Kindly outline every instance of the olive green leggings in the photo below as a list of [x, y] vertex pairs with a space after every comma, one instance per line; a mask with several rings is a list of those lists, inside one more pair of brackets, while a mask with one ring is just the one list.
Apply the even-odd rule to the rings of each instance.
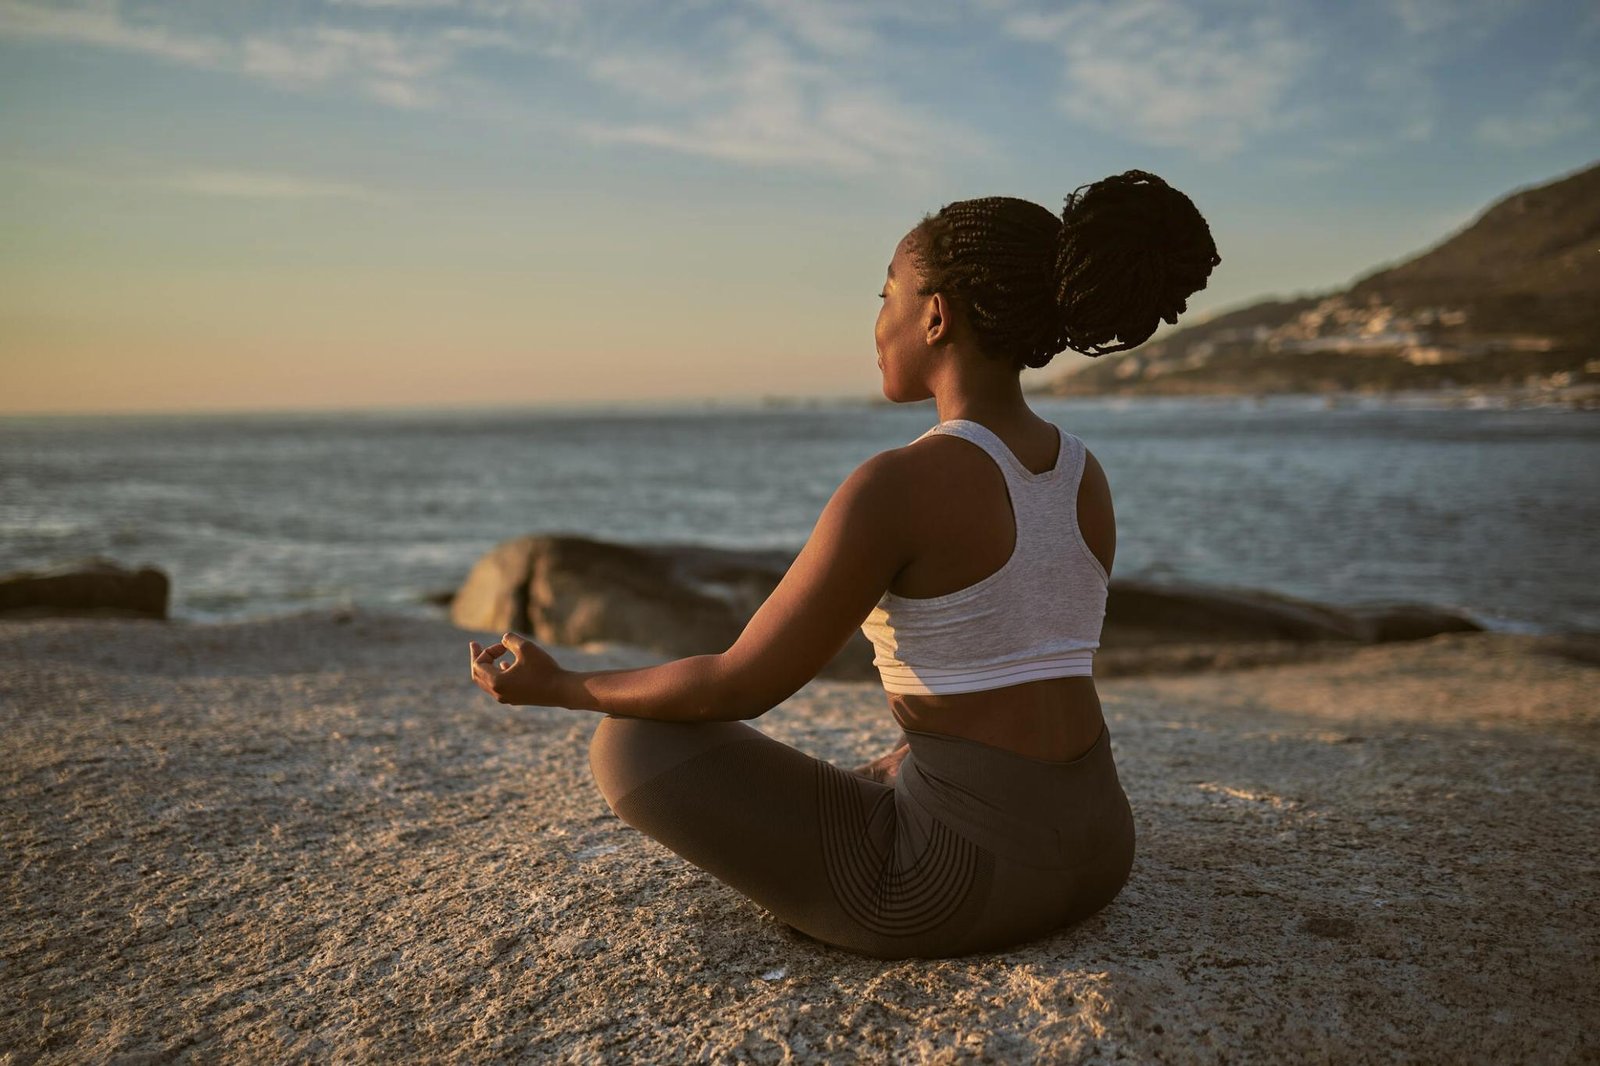
[[1104, 908], [1119, 892], [1130, 871], [1134, 849], [1133, 821], [1104, 730], [1090, 752], [1073, 761], [1047, 762], [960, 737], [906, 730], [910, 748], [892, 785], [876, 782], [790, 747], [741, 722], [683, 723], [605, 716], [596, 729], [589, 748], [592, 773], [608, 805], [623, 820], [757, 903], [785, 924], [819, 941], [878, 958], [947, 957], [1005, 949], [1066, 927]]

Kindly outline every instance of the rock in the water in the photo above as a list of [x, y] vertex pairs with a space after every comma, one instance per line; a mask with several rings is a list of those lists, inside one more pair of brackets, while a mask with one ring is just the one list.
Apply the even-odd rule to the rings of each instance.
[[1183, 583], [1157, 584], [1135, 580], [1113, 580], [1109, 590], [1102, 645], [1113, 646], [1191, 641], [1262, 640], [1361, 640], [1360, 632], [1349, 617], [1333, 608], [1258, 591], [1214, 587]]
[[1110, 588], [1101, 646], [1114, 648], [1188, 641], [1283, 641], [1306, 642], [1338, 641], [1364, 643], [1420, 639], [1447, 632], [1479, 631], [1483, 627], [1458, 613], [1424, 606], [1400, 605], [1342, 609], [1263, 591], [1178, 583], [1158, 585], [1134, 580], [1113, 580]]
[[87, 616], [167, 618], [170, 581], [164, 572], [151, 566], [132, 571], [106, 558], [96, 557], [41, 571], [16, 571], [0, 576], [0, 618], [22, 618]]
[[1425, 639], [1442, 633], [1483, 631], [1483, 627], [1465, 616], [1448, 610], [1419, 605], [1353, 607], [1349, 612], [1356, 622], [1365, 641], [1376, 643]]

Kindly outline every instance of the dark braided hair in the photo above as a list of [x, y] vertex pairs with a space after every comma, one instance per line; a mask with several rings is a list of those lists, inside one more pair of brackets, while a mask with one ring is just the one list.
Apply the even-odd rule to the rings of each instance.
[[983, 352], [997, 358], [1009, 356], [1018, 367], [1042, 367], [1066, 347], [1091, 357], [1132, 348], [1148, 339], [1162, 320], [1174, 325], [1191, 295], [1204, 287], [1212, 270], [1220, 261], [1207, 224], [1189, 199], [1154, 174], [1133, 169], [1073, 191], [1060, 218], [1038, 204], [1011, 197], [991, 197], [952, 202], [918, 224], [912, 246], [923, 277], [921, 294], [943, 293], [963, 303]]

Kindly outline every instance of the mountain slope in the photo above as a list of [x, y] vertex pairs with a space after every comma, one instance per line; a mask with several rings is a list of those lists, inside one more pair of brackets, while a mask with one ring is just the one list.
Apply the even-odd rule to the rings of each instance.
[[1496, 202], [1462, 230], [1412, 260], [1360, 277], [1344, 290], [1289, 300], [1265, 300], [1182, 329], [1132, 351], [1101, 357], [1082, 370], [1056, 379], [1039, 392], [1058, 395], [1110, 393], [1177, 394], [1425, 388], [1453, 385], [1521, 385], [1530, 378], [1560, 386], [1600, 379], [1600, 164], [1544, 185], [1518, 190]]

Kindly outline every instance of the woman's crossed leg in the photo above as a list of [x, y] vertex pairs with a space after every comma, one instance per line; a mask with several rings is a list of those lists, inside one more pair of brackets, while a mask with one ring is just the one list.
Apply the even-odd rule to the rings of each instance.
[[597, 727], [590, 746], [590, 766], [603, 797], [618, 817], [767, 909], [782, 922], [820, 941], [881, 958], [942, 957], [986, 949], [997, 931], [984, 933], [995, 869], [995, 857], [928, 815], [905, 791], [847, 771], [782, 743], [741, 722], [687, 723], [605, 716]]

